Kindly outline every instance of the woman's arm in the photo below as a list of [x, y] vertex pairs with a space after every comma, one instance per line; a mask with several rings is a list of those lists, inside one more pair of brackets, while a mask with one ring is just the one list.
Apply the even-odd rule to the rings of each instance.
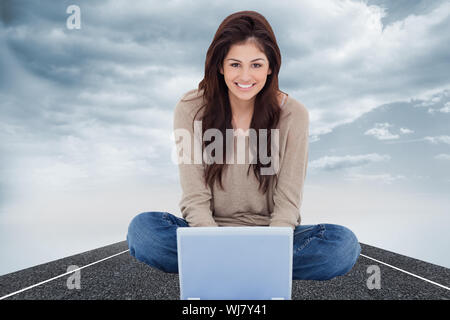
[[[205, 186], [204, 181], [204, 168], [202, 162], [199, 164], [194, 163], [194, 141], [193, 120], [195, 103], [198, 103], [198, 99], [194, 101], [179, 101], [176, 106], [174, 112], [174, 130], [175, 142], [177, 145], [177, 150], [182, 153], [187, 152], [184, 159], [186, 163], [179, 161], [178, 167], [179, 169], [179, 175], [182, 191], [182, 197], [179, 203], [180, 209], [183, 217], [191, 227], [206, 226], [218, 226], [212, 215], [211, 204], [212, 194], [210, 188]], [[189, 140], [183, 142], [183, 138]]]
[[292, 110], [287, 133], [287, 139], [283, 154], [281, 159], [278, 177], [273, 196], [274, 205], [274, 209], [271, 215], [271, 219], [270, 226], [287, 226], [295, 228], [300, 220], [300, 210], [303, 194], [303, 188], [307, 170], [308, 156], [309, 115], [308, 110], [301, 104], [297, 104]]

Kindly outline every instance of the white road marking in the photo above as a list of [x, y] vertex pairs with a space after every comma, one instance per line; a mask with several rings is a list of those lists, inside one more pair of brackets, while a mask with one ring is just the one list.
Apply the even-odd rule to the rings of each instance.
[[409, 275], [413, 276], [422, 280], [438, 286], [443, 288], [447, 290], [450, 290], [450, 288], [435, 282], [422, 277], [409, 272], [404, 270], [388, 264], [378, 260], [362, 254], [359, 254], [364, 257], [372, 260], [390, 267], [397, 270], [405, 273]]
[[4, 299], [17, 294], [33, 288], [61, 277], [65, 276], [69, 274], [80, 270], [89, 266], [93, 265], [111, 258], [129, 251], [129, 249], [126, 250], [121, 252], [97, 261], [84, 266], [65, 273], [47, 280], [38, 283], [22, 289], [4, 296], [0, 297], [0, 300]]

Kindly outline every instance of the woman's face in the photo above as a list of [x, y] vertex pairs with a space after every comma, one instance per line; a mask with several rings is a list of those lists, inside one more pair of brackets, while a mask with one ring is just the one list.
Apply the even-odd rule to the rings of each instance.
[[223, 62], [223, 68], [220, 69], [220, 73], [224, 75], [224, 78], [229, 90], [229, 94], [240, 100], [252, 100], [264, 86], [268, 75], [272, 73], [269, 67], [269, 62], [265, 54], [251, 41], [247, 41], [245, 44], [236, 45], [232, 45], [228, 53]]

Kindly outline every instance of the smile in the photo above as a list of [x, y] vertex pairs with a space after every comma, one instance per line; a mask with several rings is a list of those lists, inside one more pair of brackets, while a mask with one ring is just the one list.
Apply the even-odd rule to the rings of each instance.
[[249, 90], [256, 85], [256, 83], [247, 85], [239, 84], [240, 83], [235, 83], [235, 84], [239, 89], [243, 91], [247, 91]]

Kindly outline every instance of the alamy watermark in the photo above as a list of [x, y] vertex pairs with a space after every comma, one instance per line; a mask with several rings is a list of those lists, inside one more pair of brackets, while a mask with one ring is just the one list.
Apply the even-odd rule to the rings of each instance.
[[71, 30], [76, 29], [81, 29], [81, 11], [79, 6], [75, 5], [71, 5], [67, 7], [66, 12], [66, 13], [71, 15], [66, 19], [66, 25], [67, 29]]
[[[252, 164], [257, 164], [257, 159], [256, 154], [258, 149], [260, 163], [267, 166], [270, 162], [270, 167], [260, 167], [260, 175], [275, 175], [279, 170], [279, 129], [271, 129], [271, 137], [270, 156], [268, 156], [267, 139], [268, 129], [258, 129], [248, 128], [248, 162], [246, 160], [246, 137], [243, 133], [243, 129], [226, 129], [225, 138], [220, 130], [213, 128], [206, 130], [202, 136], [202, 121], [194, 121], [194, 128], [193, 137], [189, 130], [182, 128], [175, 129], [172, 136], [172, 140], [175, 140], [175, 145], [172, 151], [171, 160], [176, 164], [201, 164], [204, 162], [208, 164], [218, 163], [223, 165], [223, 158], [224, 142], [226, 151], [225, 158], [226, 164], [244, 164], [248, 163]], [[203, 141], [212, 141], [206, 146], [202, 153], [202, 147]], [[237, 139], [236, 150], [237, 156], [235, 161], [235, 131], [237, 134]], [[257, 134], [259, 134], [259, 150], [257, 147], [258, 143]]]
[[380, 267], [377, 265], [371, 265], [367, 268], [366, 273], [371, 274], [369, 277], [366, 282], [367, 288], [370, 290], [377, 289], [381, 289], [381, 276]]
[[70, 265], [69, 267], [68, 265], [67, 272], [75, 271], [68, 277], [66, 284], [69, 290], [76, 289], [81, 289], [81, 271], [77, 265]]

